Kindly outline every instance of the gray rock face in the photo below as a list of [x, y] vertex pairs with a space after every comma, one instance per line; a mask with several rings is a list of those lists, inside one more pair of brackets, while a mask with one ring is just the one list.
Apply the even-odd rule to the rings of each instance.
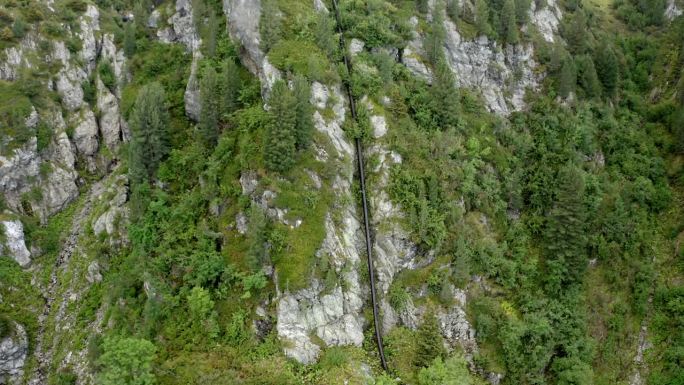
[[350, 157], [352, 160], [354, 155], [353, 148], [347, 139], [345, 133], [342, 129], [342, 123], [344, 122], [345, 106], [345, 98], [340, 90], [339, 85], [330, 87], [314, 82], [311, 88], [311, 103], [317, 108], [322, 109], [327, 106], [330, 98], [334, 98], [335, 102], [333, 109], [335, 117], [329, 121], [325, 120], [319, 111], [314, 112], [314, 121], [315, 127], [318, 131], [326, 134], [340, 157]]
[[24, 236], [23, 227], [22, 222], [18, 220], [6, 221], [1, 222], [4, 227], [4, 232], [5, 244], [3, 248], [0, 244], [0, 252], [8, 254], [12, 258], [22, 267], [27, 267], [30, 263], [30, 253], [26, 246]]
[[29, 58], [31, 53], [36, 51], [37, 45], [37, 37], [32, 33], [28, 33], [17, 46], [6, 48], [4, 52], [5, 60], [0, 60], [0, 79], [10, 81], [16, 80], [17, 76], [17, 72], [21, 67], [28, 68], [32, 67]]
[[665, 17], [669, 20], [671, 21], [680, 16], [683, 12], [677, 5], [674, 0], [668, 0], [667, 9], [666, 7], [665, 13]]
[[430, 70], [424, 62], [423, 59], [426, 55], [423, 46], [423, 38], [416, 29], [418, 25], [418, 20], [414, 15], [410, 20], [413, 32], [412, 31], [413, 36], [412, 40], [408, 42], [407, 46], [403, 49], [402, 60], [404, 65], [417, 76], [422, 78], [428, 82], [432, 82], [432, 74]]
[[18, 385], [22, 382], [24, 364], [28, 353], [28, 342], [27, 335], [22, 325], [13, 322], [13, 331], [11, 334], [0, 341], [0, 383], [12, 385]]
[[[35, 137], [22, 147], [15, 150], [11, 156], [0, 156], [0, 191], [3, 195], [10, 209], [17, 212], [25, 212], [22, 203], [22, 197], [36, 187], [41, 189], [43, 198], [41, 202], [31, 202], [31, 209], [38, 214], [43, 222], [51, 215], [61, 210], [78, 196], [78, 189], [75, 183], [77, 175], [74, 169], [74, 151], [71, 143], [64, 132], [65, 126], [59, 111], [52, 111], [45, 117], [46, 121], [51, 122], [56, 133], [47, 149], [39, 155]], [[40, 173], [40, 165], [45, 162], [49, 163], [51, 171], [47, 176]]]
[[[334, 116], [328, 123], [323, 118], [318, 110], [315, 114], [316, 128], [327, 136], [337, 153], [336, 160], [340, 162], [339, 173], [334, 179], [332, 187], [339, 200], [339, 219], [334, 221], [332, 215], [327, 215], [325, 223], [325, 238], [316, 254], [318, 258], [329, 258], [329, 268], [334, 270], [338, 280], [326, 287], [318, 279], [313, 279], [309, 287], [295, 292], [286, 291], [279, 295], [277, 309], [278, 320], [277, 329], [279, 338], [284, 342], [286, 355], [304, 363], [310, 363], [316, 360], [321, 348], [311, 340], [310, 335], [314, 334], [326, 345], [353, 345], [360, 346], [363, 341], [363, 328], [364, 320], [361, 312], [363, 305], [363, 294], [358, 274], [360, 266], [359, 243], [362, 239], [361, 227], [349, 194], [351, 190], [353, 149], [341, 129], [346, 110], [339, 86], [327, 87], [314, 82], [311, 103], [320, 110], [328, 105], [330, 95], [335, 95]], [[316, 175], [312, 180], [314, 185], [324, 182]], [[243, 190], [249, 190], [248, 184], [243, 184]], [[283, 288], [283, 282], [278, 287]]]
[[176, 0], [176, 12], [169, 18], [168, 22], [171, 27], [157, 32], [157, 36], [163, 41], [168, 43], [173, 42], [179, 42], [186, 46], [187, 50], [193, 52], [197, 50], [201, 47], [201, 40], [194, 26], [192, 12], [192, 4], [191, 0]]
[[99, 127], [102, 140], [107, 148], [113, 152], [117, 150], [122, 139], [121, 126], [121, 116], [120, 116], [118, 100], [102, 82], [99, 78], [97, 81], [97, 106], [100, 112], [99, 121]]
[[453, 293], [456, 304], [450, 310], [438, 314], [440, 328], [445, 339], [450, 348], [454, 348], [456, 346], [460, 346], [468, 356], [472, 356], [478, 349], [475, 337], [475, 331], [466, 317], [465, 309], [467, 296], [465, 291], [458, 289], [454, 289]]
[[[530, 88], [534, 90], [538, 89], [538, 77], [533, 71], [537, 65], [533, 58], [533, 49], [531, 45], [508, 45], [502, 50], [493, 42], [482, 36], [473, 41], [467, 41], [462, 39], [455, 26], [450, 20], [445, 19], [444, 25], [446, 30], [445, 51], [447, 62], [454, 73], [459, 87], [470, 87], [481, 91], [488, 107], [492, 111], [499, 114], [505, 115], [514, 110], [521, 110], [524, 106], [524, 96], [526, 89]], [[506, 98], [507, 93], [512, 96]], [[507, 101], [511, 104], [510, 108]]]
[[120, 98], [120, 82], [129, 80], [130, 76], [126, 71], [126, 59], [123, 51], [117, 49], [114, 40], [114, 36], [111, 34], [104, 34], [102, 38], [101, 49], [101, 60], [107, 60], [112, 66], [115, 75], [118, 81], [113, 91], [117, 98]]
[[98, 42], [96, 38], [96, 32], [99, 32], [99, 10], [93, 5], [89, 4], [84, 15], [80, 19], [80, 30], [78, 33], [82, 43], [82, 49], [80, 53], [80, 57], [85, 65], [85, 71], [89, 74], [95, 69], [98, 52]]
[[246, 67], [254, 74], [259, 77], [262, 85], [262, 94], [266, 95], [277, 80], [281, 78], [279, 71], [270, 63], [260, 48], [260, 40], [259, 27], [261, 12], [261, 0], [223, 0], [223, 6], [227, 19], [229, 31], [231, 38], [242, 46], [239, 53], [242, 63]]
[[98, 150], [98, 127], [93, 112], [89, 109], [84, 109], [76, 124], [73, 135], [74, 144], [78, 152], [86, 161], [86, 167], [91, 172], [95, 171], [96, 167], [95, 159], [94, 158]]
[[559, 23], [562, 18], [562, 14], [555, 0], [547, 0], [546, 5], [538, 9], [535, 1], [531, 1], [531, 7], [529, 13], [530, 22], [535, 26], [547, 42], [554, 42], [554, 36], [557, 32]]
[[109, 238], [110, 244], [117, 245], [127, 242], [126, 232], [121, 230], [124, 230], [129, 216], [129, 209], [126, 203], [128, 200], [128, 179], [124, 174], [116, 177], [112, 184], [99, 194], [96, 199], [101, 202], [106, 202], [106, 210], [94, 219], [92, 226], [94, 235], [106, 234]]
[[199, 121], [201, 110], [201, 106], [200, 89], [198, 77], [198, 66], [199, 62], [202, 58], [202, 53], [198, 50], [193, 53], [193, 59], [191, 67], [191, 71], [184, 95], [185, 109], [186, 115], [195, 122]]

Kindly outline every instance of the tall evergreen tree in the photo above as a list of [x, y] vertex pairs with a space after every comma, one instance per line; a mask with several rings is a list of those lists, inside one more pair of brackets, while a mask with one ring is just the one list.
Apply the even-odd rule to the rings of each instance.
[[215, 56], [216, 51], [218, 28], [218, 20], [215, 14], [212, 9], [209, 13], [208, 20], [206, 26], [206, 42], [205, 44], [207, 56], [211, 58]]
[[575, 88], [577, 81], [577, 69], [571, 56], [567, 56], [563, 62], [560, 72], [558, 82], [558, 92], [561, 97], [565, 98], [569, 97], [571, 93], [575, 92]]
[[297, 119], [296, 116], [296, 104], [297, 100], [284, 81], [276, 81], [273, 87], [269, 98], [270, 112], [272, 116], [272, 122], [268, 125], [266, 134], [264, 159], [267, 168], [274, 171], [282, 172], [286, 172], [294, 165], [296, 152], [296, 143], [295, 128]]
[[615, 94], [618, 78], [618, 60], [612, 48], [606, 44], [602, 44], [597, 50], [595, 54], [596, 71], [599, 79], [603, 87], [603, 92], [605, 96], [611, 97]]
[[438, 1], [435, 5], [435, 11], [432, 19], [430, 32], [427, 37], [425, 43], [428, 58], [434, 67], [438, 62], [443, 56], [443, 45], [446, 33], [444, 28], [443, 17], [444, 4]]
[[588, 98], [598, 97], [601, 93], [601, 85], [598, 79], [593, 60], [588, 56], [584, 56], [578, 59], [579, 83]]
[[475, 21], [478, 33], [484, 35], [491, 37], [493, 33], [493, 31], [489, 22], [489, 6], [485, 0], [475, 0]]
[[529, 11], [531, 4], [531, 0], [515, 0], [515, 8], [516, 20], [519, 25], [523, 25], [528, 22], [529, 18]]
[[282, 32], [282, 22], [278, 5], [276, 0], [264, 0], [261, 4], [262, 9], [261, 12], [260, 33], [261, 39], [261, 47], [263, 51], [268, 52], [276, 43], [280, 39]]
[[451, 20], [455, 23], [457, 22], [460, 16], [460, 1], [458, 0], [447, 0], [446, 8], [447, 12], [447, 14]]
[[547, 274], [547, 288], [550, 293], [556, 295], [569, 286], [580, 282], [586, 269], [587, 264], [586, 243], [587, 245], [586, 222], [587, 213], [584, 201], [585, 186], [581, 171], [575, 165], [569, 165], [561, 169], [557, 178], [559, 187], [557, 192], [554, 206], [550, 212], [546, 230], [544, 231]]
[[454, 76], [445, 59], [440, 59], [435, 69], [435, 78], [431, 88], [432, 98], [435, 102], [436, 107], [434, 113], [436, 116], [440, 128], [445, 129], [452, 127], [456, 127], [458, 123], [460, 108], [459, 92], [455, 84]]
[[502, 35], [504, 38], [506, 43], [513, 44], [517, 44], [519, 40], [518, 33], [518, 27], [516, 21], [516, 15], [515, 4], [514, 0], [505, 0], [504, 3], [501, 14], [502, 31]]
[[210, 65], [205, 71], [200, 82], [200, 89], [201, 111], [199, 119], [199, 131], [205, 146], [209, 148], [213, 148], [217, 144], [219, 133], [218, 131], [220, 99], [218, 78], [216, 72]]
[[123, 44], [124, 48], [124, 53], [128, 58], [132, 57], [135, 53], [136, 49], [136, 32], [134, 23], [128, 22], [124, 28], [124, 40]]
[[415, 364], [420, 367], [429, 367], [435, 358], [444, 356], [446, 352], [443, 344], [443, 340], [436, 316], [431, 309], [425, 316], [423, 322], [418, 329], [417, 334], [417, 348], [415, 360]]
[[132, 183], [138, 184], [152, 177], [156, 171], [159, 164], [168, 151], [168, 134], [167, 129], [169, 118], [166, 103], [166, 96], [163, 88], [157, 81], [145, 86], [139, 91], [130, 120], [132, 139], [129, 149], [130, 153], [129, 172]]
[[305, 149], [310, 145], [312, 138], [314, 127], [312, 116], [313, 116], [313, 108], [310, 102], [311, 92], [308, 82], [303, 76], [299, 75], [295, 77], [293, 90], [296, 101], [296, 124], [295, 128], [296, 148], [300, 150]]
[[222, 70], [221, 82], [222, 102], [220, 108], [220, 115], [229, 115], [238, 109], [239, 103], [239, 96], [242, 86], [242, 82], [240, 76], [239, 68], [232, 59], [227, 59], [224, 64]]

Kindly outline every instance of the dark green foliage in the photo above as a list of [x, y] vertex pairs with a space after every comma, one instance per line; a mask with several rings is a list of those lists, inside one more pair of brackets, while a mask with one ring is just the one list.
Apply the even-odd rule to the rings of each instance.
[[392, 46], [399, 47], [403, 47], [407, 40], [411, 39], [411, 31], [398, 9], [388, 2], [381, 0], [361, 0], [357, 1], [347, 1], [339, 2], [340, 8], [342, 26], [348, 37], [356, 37], [363, 40], [368, 48]]
[[424, 317], [423, 322], [418, 329], [417, 334], [417, 348], [415, 360], [415, 365], [419, 367], [428, 367], [437, 358], [444, 357], [446, 352], [443, 345], [443, 341], [440, 329], [439, 328], [438, 321], [433, 311], [429, 311]]
[[427, 52], [428, 58], [434, 67], [437, 67], [439, 61], [443, 59], [443, 46], [446, 34], [443, 23], [444, 21], [442, 16], [443, 12], [443, 3], [439, 2], [435, 7], [436, 7], [431, 25], [431, 30], [425, 41], [425, 48]]
[[584, 204], [584, 196], [585, 188], [583, 176], [575, 166], [567, 166], [560, 170], [557, 179], [559, 185], [554, 205], [549, 214], [548, 225], [546, 231], [546, 276], [547, 290], [553, 294], [560, 294], [562, 290], [582, 281], [588, 261], [586, 246], [587, 244], [586, 223], [587, 213]]
[[130, 119], [130, 126], [132, 134], [132, 138], [129, 149], [129, 174], [132, 184], [136, 185], [151, 178], [155, 173], [161, 161], [168, 151], [168, 138], [167, 127], [169, 120], [166, 104], [166, 98], [164, 90], [160, 84], [155, 82], [143, 87], [139, 92]]
[[500, 18], [501, 18], [502, 28], [500, 35], [504, 38], [505, 42], [511, 44], [517, 44], [519, 40], [518, 33], [518, 26], [516, 22], [516, 5], [514, 0], [505, 0], [504, 3]]
[[531, 0], [515, 0], [515, 8], [516, 20], [519, 25], [523, 25], [528, 22], [529, 18], [529, 11], [531, 4]]
[[112, 66], [110, 62], [105, 60], [100, 62], [97, 67], [99, 78], [108, 89], [113, 90], [116, 88], [116, 84], [117, 82], [115, 74]]
[[302, 76], [298, 76], [294, 78], [293, 87], [293, 91], [296, 102], [296, 114], [295, 137], [295, 143], [298, 150], [307, 149], [311, 142], [314, 129], [313, 116], [313, 108], [310, 102], [309, 103], [311, 92], [310, 87], [306, 79]]
[[214, 11], [210, 11], [208, 19], [206, 26], [206, 39], [205, 47], [207, 55], [210, 58], [215, 56], [216, 52], [219, 25], [218, 19]]
[[285, 82], [279, 81], [274, 84], [269, 98], [270, 110], [273, 119], [267, 128], [264, 152], [264, 158], [266, 166], [271, 170], [281, 172], [286, 172], [294, 165], [296, 149], [296, 136], [295, 129], [297, 122], [296, 108], [297, 104], [297, 100]]
[[446, 6], [447, 15], [448, 15], [451, 20], [455, 23], [457, 22], [460, 16], [461, 10], [460, 4], [459, 0], [448, 0]]
[[475, 23], [479, 34], [491, 37], [493, 36], [493, 30], [489, 22], [489, 7], [488, 3], [484, 0], [475, 0]]
[[0, 315], [0, 340], [1, 340], [8, 336], [12, 333], [12, 327], [11, 320], [7, 317], [3, 315]]
[[319, 12], [316, 16], [316, 21], [314, 33], [314, 37], [317, 45], [322, 51], [324, 51], [329, 59], [334, 60], [337, 58], [339, 44], [335, 30], [335, 24], [333, 18], [329, 15]]
[[585, 52], [588, 45], [588, 37], [586, 21], [583, 11], [577, 11], [573, 16], [570, 22], [565, 25], [563, 34], [568, 44], [569, 51], [574, 54], [581, 54]]
[[14, 37], [14, 38], [19, 39], [23, 38], [25, 36], [27, 28], [25, 22], [20, 18], [16, 18], [18, 19], [15, 19], [12, 25], [12, 33]]
[[222, 102], [220, 106], [221, 116], [229, 115], [238, 109], [239, 103], [239, 97], [242, 86], [242, 81], [240, 77], [239, 68], [232, 59], [227, 59], [222, 68], [221, 81]]
[[221, 98], [218, 76], [215, 70], [211, 66], [206, 68], [200, 81], [200, 96], [201, 110], [198, 125], [198, 127], [203, 144], [208, 148], [212, 148], [217, 144], [219, 133], [219, 118]]
[[124, 31], [124, 43], [123, 41], [124, 52], [125, 56], [130, 58], [135, 54], [136, 48], [136, 32], [135, 25], [130, 22], [125, 24]]
[[569, 97], [571, 93], [575, 93], [575, 88], [577, 81], [577, 70], [575, 66], [574, 62], [572, 58], [568, 56], [564, 60], [561, 67], [558, 80], [558, 91], [559, 95], [565, 98]]
[[278, 8], [278, 2], [275, 0], [264, 0], [261, 4], [261, 19], [260, 24], [261, 48], [264, 52], [268, 52], [282, 37], [282, 22], [279, 9]]
[[103, 347], [104, 352], [99, 359], [99, 364], [103, 367], [99, 377], [99, 383], [103, 385], [152, 385], [156, 383], [155, 377], [152, 371], [152, 364], [154, 360], [156, 352], [156, 347], [149, 341], [143, 339], [131, 338], [111, 337], [105, 339]]
[[599, 79], [603, 87], [604, 96], [611, 97], [615, 94], [618, 78], [618, 71], [619, 71], [617, 58], [611, 47], [603, 43], [595, 52], [595, 57], [596, 71]]
[[455, 85], [454, 75], [444, 59], [437, 63], [435, 70], [435, 79], [431, 91], [432, 98], [436, 102], [437, 106], [435, 110], [435, 116], [438, 127], [444, 130], [450, 128], [454, 128], [458, 126], [459, 112], [459, 92]]
[[578, 82], [580, 86], [584, 91], [585, 95], [589, 98], [597, 97], [601, 95], [602, 91], [600, 82], [599, 82], [593, 60], [588, 56], [583, 56], [575, 58], [578, 68]]

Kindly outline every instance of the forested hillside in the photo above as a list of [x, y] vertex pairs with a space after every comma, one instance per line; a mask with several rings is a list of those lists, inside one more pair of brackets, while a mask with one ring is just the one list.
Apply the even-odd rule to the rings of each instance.
[[[684, 182], [684, 4], [678, 0], [335, 0], [1, 0], [0, 5], [0, 385], [313, 384], [671, 385], [684, 383]], [[367, 199], [378, 313], [373, 312], [363, 211], [365, 192]], [[388, 368], [382, 369], [374, 327], [376, 315]], [[364, 160], [365, 191], [361, 190], [357, 156]]]

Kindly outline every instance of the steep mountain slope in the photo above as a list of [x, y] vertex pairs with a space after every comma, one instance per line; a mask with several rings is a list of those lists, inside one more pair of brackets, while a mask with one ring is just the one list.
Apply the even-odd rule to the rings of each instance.
[[[682, 382], [683, 315], [682, 308], [682, 159], [684, 116], [684, 19], [678, 1], [605, 2], [498, 0], [339, 0], [340, 20], [332, 15], [332, 2], [318, 0], [10, 1], [0, 5], [0, 222], [0, 384], [462, 384], [670, 384]], [[382, 370], [376, 350], [354, 140], [363, 143], [377, 290], [388, 372]], [[355, 100], [359, 119], [352, 120], [346, 86]], [[351, 59], [351, 74], [342, 63], [345, 52]]]

